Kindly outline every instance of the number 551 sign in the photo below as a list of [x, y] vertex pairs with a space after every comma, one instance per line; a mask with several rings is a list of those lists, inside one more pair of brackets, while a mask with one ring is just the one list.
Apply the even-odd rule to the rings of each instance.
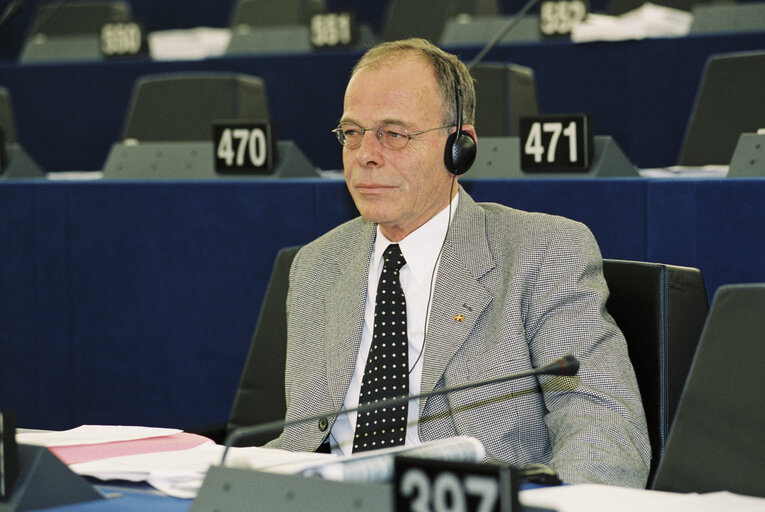
[[569, 114], [567, 115], [552, 115], [528, 117], [521, 117], [520, 122], [521, 168], [528, 172], [584, 172], [588, 170], [593, 156], [593, 138], [591, 118], [586, 114]]

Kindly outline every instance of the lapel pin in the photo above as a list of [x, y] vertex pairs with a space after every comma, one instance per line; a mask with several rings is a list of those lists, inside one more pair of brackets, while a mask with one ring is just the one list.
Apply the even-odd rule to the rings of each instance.
[[461, 322], [465, 320], [465, 315], [463, 314], [458, 314], [454, 315], [454, 321], [456, 321]]

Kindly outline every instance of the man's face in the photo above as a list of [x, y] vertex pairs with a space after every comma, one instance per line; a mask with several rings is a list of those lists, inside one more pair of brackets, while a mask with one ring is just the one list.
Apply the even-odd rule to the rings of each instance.
[[412, 137], [404, 149], [390, 149], [379, 143], [374, 130], [386, 123], [399, 124], [411, 133], [443, 126], [443, 109], [434, 71], [427, 61], [417, 55], [393, 55], [380, 63], [360, 69], [350, 80], [346, 90], [342, 122], [351, 122], [370, 131], [364, 134], [360, 147], [353, 149], [343, 148], [343, 160], [346, 183], [358, 209], [365, 219], [379, 224], [384, 234], [392, 241], [399, 241], [426, 222], [447, 205], [450, 199], [451, 175], [444, 165], [444, 148], [449, 130], [435, 130]]

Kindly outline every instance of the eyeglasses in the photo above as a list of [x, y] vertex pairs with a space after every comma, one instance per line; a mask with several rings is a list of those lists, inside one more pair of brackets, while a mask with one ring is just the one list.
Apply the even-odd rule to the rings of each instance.
[[368, 131], [372, 131], [376, 132], [377, 139], [382, 145], [390, 149], [403, 149], [408, 143], [413, 136], [440, 129], [446, 128], [450, 125], [446, 125], [416, 132], [410, 132], [400, 125], [388, 123], [383, 125], [376, 129], [368, 128], [363, 128], [353, 123], [341, 123], [338, 127], [333, 130], [340, 144], [349, 149], [355, 149], [360, 147], [364, 134]]

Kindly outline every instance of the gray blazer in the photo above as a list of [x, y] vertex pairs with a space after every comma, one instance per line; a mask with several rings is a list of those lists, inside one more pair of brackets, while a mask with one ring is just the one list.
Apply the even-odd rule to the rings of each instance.
[[[475, 202], [460, 188], [460, 202], [450, 228], [437, 275], [423, 357], [422, 392], [526, 370], [570, 353], [580, 358], [580, 373], [575, 377], [531, 377], [421, 400], [419, 434], [422, 441], [457, 435], [472, 435], [483, 442], [489, 458], [518, 466], [541, 462], [551, 465], [566, 482], [595, 482], [644, 487], [649, 469], [650, 447], [639, 393], [622, 334], [604, 308], [608, 292], [602, 273], [602, 257], [593, 235], [584, 225], [561, 217], [524, 212], [496, 204]], [[295, 258], [291, 271], [288, 301], [288, 340], [285, 390], [288, 420], [341, 408], [351, 378], [361, 338], [369, 261], [376, 231], [374, 224], [357, 217], [305, 246]], [[335, 419], [288, 427], [270, 446], [292, 450], [315, 451], [327, 436]]]

